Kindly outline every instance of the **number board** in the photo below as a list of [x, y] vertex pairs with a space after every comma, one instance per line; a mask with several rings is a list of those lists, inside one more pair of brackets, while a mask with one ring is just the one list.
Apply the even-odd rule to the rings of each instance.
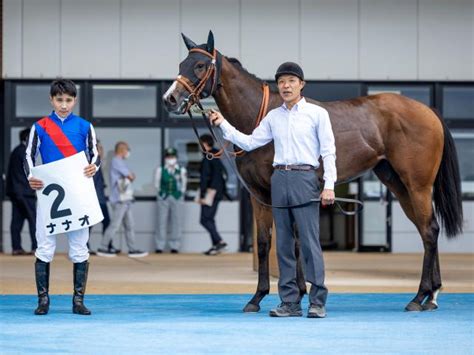
[[42, 180], [44, 184], [44, 188], [37, 191], [38, 204], [37, 205], [37, 226], [44, 228], [46, 235], [53, 235], [72, 231], [90, 227], [102, 221], [103, 217], [98, 200], [94, 185], [93, 179], [89, 178], [84, 175], [84, 169], [88, 164], [86, 156], [84, 152], [80, 152], [70, 157], [56, 161], [51, 163], [38, 166], [32, 169], [32, 175], [36, 178]]

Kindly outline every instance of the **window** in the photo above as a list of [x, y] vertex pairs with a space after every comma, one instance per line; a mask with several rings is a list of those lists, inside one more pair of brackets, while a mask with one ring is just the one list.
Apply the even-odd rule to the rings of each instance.
[[26, 127], [12, 127], [10, 131], [10, 151], [11, 151], [20, 143], [19, 136], [20, 131], [21, 131], [26, 128], [30, 128], [25, 126]]
[[368, 95], [370, 95], [387, 92], [392, 93], [400, 94], [418, 101], [428, 106], [432, 106], [431, 91], [431, 86], [426, 85], [422, 86], [406, 85], [370, 85], [368, 89]]
[[474, 120], [474, 87], [462, 86], [444, 86], [443, 89], [443, 117], [447, 119], [470, 119]]
[[158, 112], [157, 105], [157, 89], [155, 85], [98, 85], [93, 85], [93, 117], [98, 118], [155, 118]]
[[135, 196], [140, 197], [146, 196], [151, 197], [157, 196], [154, 185], [154, 173], [161, 160], [161, 129], [157, 128], [113, 128], [95, 127], [97, 137], [104, 148], [104, 154], [102, 166], [105, 181], [108, 186], [106, 192], [109, 197], [110, 185], [109, 169], [111, 160], [114, 156], [114, 150], [115, 144], [119, 141], [124, 141], [129, 144], [131, 151], [130, 157], [127, 161], [130, 170], [135, 173], [136, 179], [133, 184], [134, 188]]
[[452, 133], [455, 143], [457, 151], [461, 177], [462, 189], [463, 194], [471, 196], [474, 196], [474, 162], [473, 158], [474, 154], [474, 131], [467, 132], [453, 131]]
[[[49, 83], [47, 84], [18, 84], [15, 88], [16, 102], [15, 113], [16, 117], [32, 117], [39, 118], [50, 114], [52, 110], [49, 97], [50, 85]], [[80, 115], [80, 96], [81, 88], [77, 85], [78, 94], [77, 98], [78, 98], [74, 111], [76, 114]]]
[[343, 100], [350, 99], [361, 96], [362, 94], [361, 84], [357, 83], [328, 83], [308, 82], [305, 86], [303, 91], [303, 95], [309, 98], [315, 99], [323, 102], [328, 101]]

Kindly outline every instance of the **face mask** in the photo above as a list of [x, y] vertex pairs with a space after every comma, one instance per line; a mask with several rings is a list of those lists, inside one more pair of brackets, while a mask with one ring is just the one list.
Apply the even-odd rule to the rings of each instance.
[[125, 159], [128, 159], [130, 156], [131, 155], [130, 151], [126, 151], [128, 152], [125, 154]]
[[172, 166], [177, 164], [177, 159], [175, 158], [169, 158], [165, 159], [165, 164], [169, 166]]

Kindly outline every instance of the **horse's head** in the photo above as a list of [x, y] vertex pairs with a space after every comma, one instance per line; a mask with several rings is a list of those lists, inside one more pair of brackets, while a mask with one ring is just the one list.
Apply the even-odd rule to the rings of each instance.
[[163, 96], [163, 101], [166, 108], [169, 112], [186, 113], [192, 104], [199, 102], [200, 99], [208, 97], [214, 93], [217, 88], [218, 75], [217, 60], [218, 54], [214, 47], [214, 37], [210, 30], [208, 37], [207, 44], [197, 45], [191, 40], [183, 34], [182, 35], [185, 45], [189, 51], [188, 56], [179, 64], [179, 75]]

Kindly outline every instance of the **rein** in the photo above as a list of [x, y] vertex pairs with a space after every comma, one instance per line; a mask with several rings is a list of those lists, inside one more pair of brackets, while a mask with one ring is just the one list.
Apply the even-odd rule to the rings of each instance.
[[[199, 48], [193, 48], [188, 52], [197, 52], [205, 55], [211, 58], [211, 63], [208, 67], [205, 74], [196, 86], [186, 77], [179, 75], [176, 80], [183, 85], [190, 94], [184, 101], [186, 102], [185, 110], [188, 114], [192, 123], [192, 127], [197, 138], [202, 151], [208, 160], [217, 159], [221, 158], [223, 153], [232, 162], [231, 154], [235, 157], [244, 155], [245, 151], [241, 150], [234, 152], [230, 152], [226, 149], [229, 143], [223, 142], [218, 135], [216, 135], [212, 125], [206, 117], [206, 111], [204, 110], [200, 101], [200, 96], [207, 82], [212, 75], [213, 79], [211, 89], [211, 94], [213, 94], [216, 88], [217, 79], [216, 61], [217, 63], [217, 52], [214, 48], [213, 55], [204, 50]], [[194, 118], [190, 109], [193, 105], [197, 106], [207, 127], [213, 138], [222, 147], [217, 153], [207, 152], [199, 137], [199, 135]], [[240, 182], [251, 196], [261, 205], [271, 208], [277, 208], [282, 209], [300, 207], [308, 205], [312, 203], [320, 203], [322, 198], [314, 198], [304, 203], [291, 205], [274, 205], [265, 203], [253, 193], [234, 165], [230, 164]], [[353, 216], [363, 210], [363, 203], [356, 199], [352, 199], [336, 197], [335, 202], [336, 207], [346, 216]], [[263, 83], [262, 87], [263, 93], [262, 101], [260, 107], [256, 120], [255, 127], [257, 127], [267, 112], [269, 103], [270, 91], [267, 83]], [[358, 206], [354, 211], [345, 210], [340, 203], [352, 203]]]

